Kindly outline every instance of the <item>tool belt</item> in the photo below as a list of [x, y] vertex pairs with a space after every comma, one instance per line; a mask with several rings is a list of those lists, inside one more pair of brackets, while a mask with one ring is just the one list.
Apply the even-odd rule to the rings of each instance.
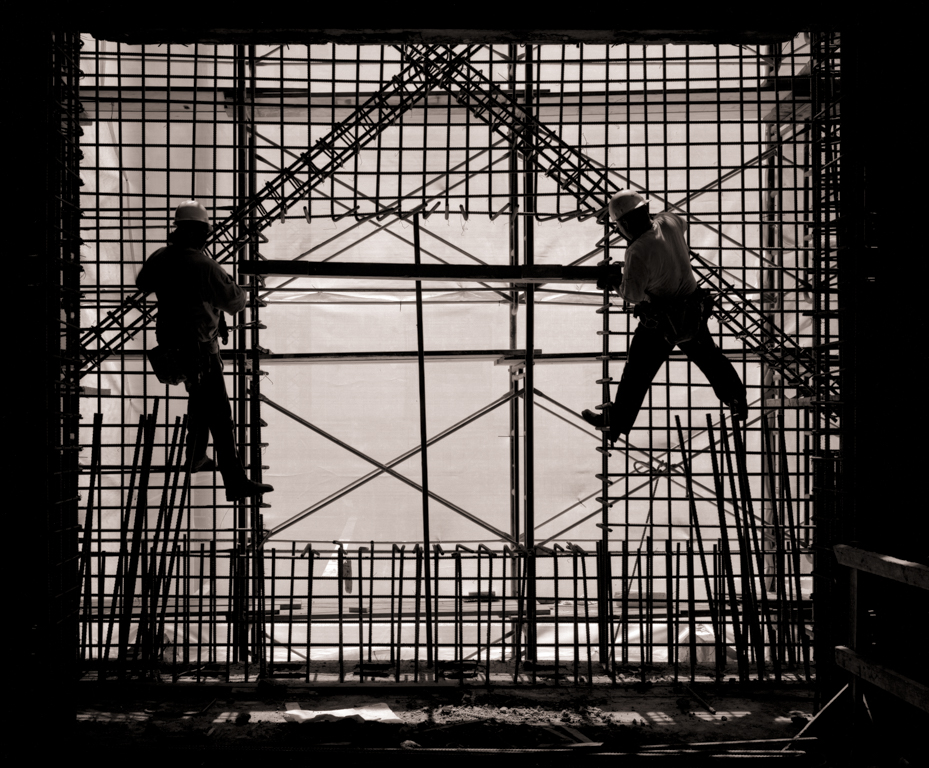
[[701, 332], [715, 305], [715, 298], [705, 290], [699, 288], [688, 296], [671, 298], [657, 297], [649, 297], [649, 301], [637, 304], [633, 315], [640, 318], [646, 328], [659, 328], [668, 344], [675, 345], [692, 340]]
[[175, 345], [160, 345], [146, 352], [149, 363], [159, 382], [169, 385], [174, 385], [185, 383], [188, 387], [199, 383], [204, 372], [209, 354], [209, 342], [201, 343], [196, 341], [187, 344]]

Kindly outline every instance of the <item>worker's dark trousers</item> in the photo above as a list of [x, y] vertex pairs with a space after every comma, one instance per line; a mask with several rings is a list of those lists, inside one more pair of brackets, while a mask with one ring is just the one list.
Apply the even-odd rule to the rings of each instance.
[[244, 471], [237, 453], [231, 408], [222, 372], [223, 366], [219, 352], [201, 354], [200, 366], [201, 374], [199, 383], [193, 384], [187, 383], [188, 405], [187, 459], [193, 465], [206, 456], [208, 437], [212, 433], [215, 456], [226, 487], [243, 480]]
[[[663, 333], [659, 328], [647, 328], [641, 322], [635, 332], [628, 351], [628, 356], [614, 402], [610, 410], [609, 419], [612, 434], [628, 434], [633, 425], [654, 377], [660, 368], [667, 360], [674, 347], [665, 340]], [[745, 400], [746, 389], [734, 367], [714, 342], [704, 323], [700, 332], [693, 340], [677, 345], [703, 373], [711, 384], [716, 395], [721, 401], [727, 404], [736, 399]]]

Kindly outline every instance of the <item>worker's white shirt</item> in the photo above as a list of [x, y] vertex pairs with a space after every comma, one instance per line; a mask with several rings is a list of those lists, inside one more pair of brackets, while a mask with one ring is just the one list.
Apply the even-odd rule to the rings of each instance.
[[685, 296], [694, 292], [697, 286], [690, 263], [689, 248], [685, 239], [687, 225], [677, 214], [662, 212], [653, 217], [652, 228], [630, 244], [626, 251], [622, 282], [618, 293], [627, 301], [633, 303], [647, 301], [649, 297], [664, 297]]

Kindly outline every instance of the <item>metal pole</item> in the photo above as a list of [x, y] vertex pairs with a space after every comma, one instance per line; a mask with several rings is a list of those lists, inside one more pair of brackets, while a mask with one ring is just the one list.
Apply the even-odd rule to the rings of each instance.
[[[248, 388], [240, 388], [240, 396], [246, 400], [244, 410], [248, 415], [247, 433], [249, 438], [247, 464], [250, 476], [256, 482], [262, 482], [260, 400], [259, 323], [259, 304], [256, 299], [260, 279], [253, 275], [249, 280], [250, 323], [246, 323], [243, 311], [239, 325], [250, 325], [249, 338], [250, 375], [248, 371], [242, 371], [242, 383], [249, 382]], [[257, 165], [257, 140], [254, 119], [254, 105], [256, 101], [256, 45], [248, 45], [248, 88], [250, 111], [243, 106], [242, 115], [248, 120], [242, 126], [248, 133], [248, 197], [253, 200], [257, 195], [258, 186]], [[262, 616], [265, 610], [264, 595], [264, 560], [263, 549], [259, 544], [263, 537], [263, 522], [258, 498], [253, 498], [247, 503], [250, 511], [253, 547], [248, 550], [252, 559], [254, 594], [257, 616]], [[256, 623], [254, 632], [255, 652], [259, 657], [259, 676], [266, 677], [266, 643], [261, 623]], [[252, 261], [259, 258], [257, 243], [253, 237], [249, 242], [248, 256]], [[257, 230], [257, 219], [254, 209], [249, 214], [249, 231]], [[243, 328], [242, 337], [243, 343], [246, 332]]]
[[[237, 571], [238, 578], [234, 586], [235, 602], [233, 607], [235, 640], [234, 662], [248, 659], [249, 601], [247, 568], [249, 523], [247, 502], [235, 502], [236, 534], [236, 557], [239, 561]], [[240, 45], [235, 49], [237, 106], [236, 111], [237, 154], [236, 195], [238, 204], [243, 206], [248, 198], [249, 178], [249, 142], [246, 125], [246, 46]], [[237, 442], [240, 447], [246, 444], [247, 411], [244, 391], [246, 387], [244, 350], [246, 346], [246, 333], [244, 324], [240, 324], [235, 336], [236, 355], [234, 372], [236, 379], [235, 394], [237, 398], [236, 407]], [[246, 239], [249, 226], [254, 222], [254, 214], [250, 210], [248, 216], [240, 219], [239, 238]]]
[[[511, 515], [510, 524], [512, 541], [519, 542], [519, 528], [520, 487], [519, 472], [520, 457], [519, 436], [520, 420], [519, 416], [520, 405], [516, 399], [519, 391], [519, 377], [512, 377], [511, 386], [513, 397], [510, 407], [511, 468]], [[509, 263], [514, 267], [519, 265], [519, 217], [518, 174], [515, 133], [511, 133], [509, 143], [508, 170], [509, 192]], [[515, 288], [511, 291], [511, 307], [509, 327], [511, 349], [517, 349], [517, 321], [520, 298], [520, 291]], [[515, 92], [516, 84], [517, 45], [510, 45], [508, 51], [510, 62], [508, 69], [509, 86], [510, 92]]]
[[[433, 667], [432, 605], [431, 601], [430, 562], [429, 554], [431, 546], [429, 522], [428, 455], [427, 446], [426, 405], [422, 292], [421, 281], [416, 280], [416, 291], [418, 369], [419, 389], [421, 452], [423, 514], [423, 527], [424, 567], [426, 622], [427, 667]], [[419, 213], [413, 216], [414, 228], [414, 258], [417, 265], [421, 264]]]
[[[524, 464], [525, 482], [525, 546], [528, 553], [526, 564], [526, 617], [527, 621], [526, 658], [533, 661], [537, 659], [536, 634], [536, 572], [534, 530], [534, 304], [535, 286], [531, 283], [526, 290], [526, 330], [525, 409], [525, 460]], [[524, 155], [524, 208], [527, 213], [524, 223], [524, 258], [526, 266], [532, 266], [534, 262], [534, 220], [531, 214], [535, 208], [534, 177], [530, 155]], [[527, 115], [532, 115], [533, 85], [533, 46], [527, 44], [525, 58], [526, 79], [525, 84], [525, 108]]]

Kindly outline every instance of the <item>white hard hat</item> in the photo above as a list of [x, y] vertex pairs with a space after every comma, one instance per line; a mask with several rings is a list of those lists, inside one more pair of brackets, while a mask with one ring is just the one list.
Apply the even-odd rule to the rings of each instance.
[[212, 231], [208, 214], [205, 208], [199, 203], [191, 199], [180, 204], [176, 209], [174, 222], [175, 226], [184, 221], [195, 221], [205, 223], [210, 231]]
[[637, 193], [631, 190], [623, 190], [614, 195], [609, 204], [609, 211], [612, 218], [617, 221], [631, 211], [637, 208], [648, 205], [647, 201]]

